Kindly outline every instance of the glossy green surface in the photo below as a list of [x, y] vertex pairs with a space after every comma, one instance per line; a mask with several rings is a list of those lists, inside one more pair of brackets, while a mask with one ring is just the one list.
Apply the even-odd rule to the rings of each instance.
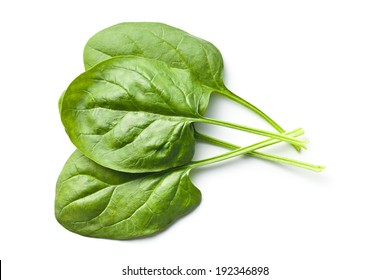
[[[291, 143], [298, 149], [305, 148], [305, 141], [294, 138], [304, 133], [302, 129], [280, 134], [204, 117], [211, 92], [218, 92], [256, 112], [282, 133], [283, 129], [257, 108], [229, 91], [223, 85], [222, 76], [223, 68], [221, 55], [213, 45], [178, 29], [160, 23], [123, 23], [101, 31], [89, 41], [84, 52], [86, 71], [74, 80], [62, 95], [58, 104], [62, 122], [71, 140], [79, 150], [73, 153], [65, 165], [57, 181], [55, 205], [56, 219], [68, 230], [85, 236], [114, 239], [130, 239], [152, 235], [162, 231], [179, 218], [197, 207], [201, 200], [201, 193], [190, 181], [189, 174], [191, 169], [203, 166], [248, 153], [263, 159], [304, 168], [317, 172], [322, 170], [323, 166], [309, 164], [277, 156], [254, 152], [258, 149], [284, 141]], [[196, 132], [193, 126], [194, 121], [222, 126], [270, 137], [270, 139], [241, 148], [236, 145]], [[213, 144], [235, 150], [227, 153], [197, 161], [191, 161], [194, 153], [195, 137]]]
[[130, 56], [126, 57], [117, 57], [104, 61], [82, 74], [72, 82], [60, 100], [61, 118], [67, 132], [71, 140], [80, 151], [93, 160], [102, 165], [112, 169], [128, 172], [148, 172], [159, 171], [185, 164], [191, 160], [194, 153], [195, 140], [191, 118], [199, 117], [205, 112], [209, 100], [210, 92], [191, 76], [187, 70], [169, 68], [165, 62], [142, 58]]
[[[115, 56], [127, 55], [131, 55], [159, 60], [167, 63], [170, 67], [187, 70], [205, 86], [209, 87], [211, 91], [230, 99], [254, 112], [266, 121], [280, 133], [286, 132], [281, 126], [256, 106], [232, 92], [224, 85], [223, 76], [224, 69], [222, 56], [218, 49], [211, 43], [177, 28], [162, 23], [154, 22], [125, 22], [107, 28], [95, 34], [87, 43], [84, 49], [84, 63], [86, 70], [100, 62]], [[295, 145], [296, 150], [300, 150], [299, 146]]]
[[198, 206], [201, 200], [201, 193], [192, 183], [189, 178], [189, 169], [172, 170], [155, 173], [137, 174], [123, 173], [106, 168], [85, 157], [81, 152], [75, 151], [67, 161], [57, 181], [55, 205], [55, 213], [57, 221], [70, 231], [86, 236], [114, 239], [129, 239], [151, 235], [165, 229], [176, 220]]
[[204, 84], [216, 89], [225, 89], [223, 82], [223, 60], [220, 52], [213, 44], [177, 28], [162, 23], [150, 22], [128, 22], [115, 25], [105, 29], [94, 35], [87, 43], [84, 50], [84, 60], [85, 68], [88, 69], [102, 61], [115, 56], [126, 55], [132, 55], [154, 59], [166, 62], [171, 67], [188, 70]]

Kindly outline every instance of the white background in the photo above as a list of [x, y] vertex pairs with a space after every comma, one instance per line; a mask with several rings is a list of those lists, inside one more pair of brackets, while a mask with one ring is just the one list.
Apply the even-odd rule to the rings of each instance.
[[[1, 146], [0, 229], [0, 255], [3, 279], [155, 279], [159, 277], [121, 277], [122, 268], [144, 266], [152, 268], [173, 267], [214, 269], [218, 266], [270, 266], [271, 274], [266, 279], [390, 279], [390, 239], [389, 218], [390, 212], [389, 153], [390, 33], [389, 1], [150, 1], [26, 1], [2, 1], [0, 8]], [[83, 71], [82, 48], [90, 36], [104, 28], [123, 21], [160, 21], [177, 27], [214, 43], [224, 55], [226, 83], [231, 90], [260, 107], [288, 130], [303, 127], [310, 142], [309, 149], [300, 154], [286, 146], [275, 147], [267, 151], [328, 166], [321, 174], [277, 165], [251, 158], [242, 158], [194, 171], [191, 178], [203, 193], [203, 201], [197, 209], [164, 232], [152, 238], [129, 241], [116, 241], [87, 238], [68, 232], [55, 221], [53, 208], [56, 179], [65, 161], [74, 149], [63, 130], [57, 110], [57, 101], [61, 93], [73, 79]], [[221, 98], [212, 98], [208, 116], [269, 129], [257, 116]], [[250, 143], [259, 138], [207, 127], [202, 129], [235, 142]], [[197, 158], [203, 158], [222, 151], [199, 144]], [[189, 279], [227, 279], [211, 275]], [[258, 279], [258, 277], [241, 276], [228, 279]]]

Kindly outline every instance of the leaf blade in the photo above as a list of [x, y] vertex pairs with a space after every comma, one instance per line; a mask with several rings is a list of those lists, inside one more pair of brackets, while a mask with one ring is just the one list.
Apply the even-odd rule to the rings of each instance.
[[210, 92], [193, 79], [187, 70], [172, 69], [163, 62], [142, 58], [128, 56], [126, 57], [116, 57], [102, 62], [81, 75], [73, 81], [61, 98], [61, 119], [72, 142], [86, 155], [103, 166], [125, 172], [144, 172], [159, 171], [185, 164], [191, 160], [194, 153], [195, 140], [191, 118], [200, 116], [206, 109]]
[[[75, 151], [65, 165], [59, 177], [56, 190], [55, 211], [56, 217], [60, 224], [71, 231], [85, 236], [115, 239], [129, 239], [151, 235], [163, 231], [179, 218], [187, 214], [197, 207], [201, 200], [201, 193], [192, 183], [189, 178], [189, 170], [181, 169], [155, 173], [137, 174], [124, 173], [105, 168], [97, 164], [86, 157], [79, 151]], [[86, 180], [81, 174], [88, 174], [90, 179]], [[70, 180], [76, 176], [79, 175], [77, 180]], [[106, 181], [104, 186], [100, 183]]]
[[84, 50], [84, 62], [87, 69], [108, 58], [120, 55], [135, 55], [158, 60], [166, 62], [171, 67], [190, 70], [193, 75], [197, 76], [200, 81], [206, 85], [220, 90], [225, 89], [223, 81], [223, 61], [221, 53], [214, 45], [207, 41], [197, 37], [177, 28], [162, 23], [152, 22], [125, 22], [107, 28], [97, 33], [88, 41]]

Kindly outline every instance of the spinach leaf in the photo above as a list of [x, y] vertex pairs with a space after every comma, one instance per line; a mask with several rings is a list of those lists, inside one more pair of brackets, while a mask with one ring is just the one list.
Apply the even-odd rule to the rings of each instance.
[[185, 169], [174, 171], [165, 171], [158, 173], [134, 174], [115, 171], [99, 165], [86, 157], [80, 151], [75, 151], [65, 165], [57, 183], [55, 206], [55, 215], [60, 224], [69, 230], [85, 236], [119, 239], [127, 239], [150, 235], [163, 230], [180, 217], [186, 214], [196, 207], [201, 202], [201, 193], [192, 183]]
[[87, 43], [84, 49], [84, 61], [85, 69], [88, 69], [102, 61], [112, 57], [126, 55], [132, 55], [164, 61], [171, 67], [188, 70], [200, 80], [204, 84], [212, 88], [225, 89], [223, 82], [223, 59], [218, 49], [211, 43], [191, 35], [181, 30], [162, 23], [144, 22], [131, 22], [118, 24], [103, 30], [92, 37]]
[[[189, 176], [192, 169], [245, 154], [272, 161], [320, 172], [324, 167], [254, 151], [284, 141], [292, 144], [298, 149], [304, 146], [305, 142], [294, 138], [303, 134], [302, 129], [280, 134], [204, 117], [211, 93], [219, 93], [251, 109], [263, 117], [280, 132], [285, 132], [276, 123], [254, 106], [229, 91], [223, 84], [223, 62], [219, 52], [212, 44], [173, 27], [156, 23], [124, 23], [100, 32], [88, 42], [84, 54], [87, 71], [76, 78], [62, 95], [58, 103], [62, 121], [71, 140], [79, 150], [75, 151], [66, 163], [57, 181], [55, 205], [55, 215], [60, 224], [69, 230], [82, 235], [101, 238], [126, 239], [148, 236], [162, 231], [175, 221], [198, 206], [201, 200], [201, 193], [192, 183]], [[271, 139], [242, 148], [230, 143], [197, 132], [193, 127], [196, 122], [228, 127], [265, 136]], [[198, 161], [191, 161], [194, 151], [195, 138], [234, 150], [225, 154]]]
[[[190, 172], [193, 168], [200, 167], [247, 153], [279, 142], [279, 140], [270, 139], [211, 158], [193, 162], [185, 166], [154, 173], [138, 173], [134, 174], [115, 171], [104, 167], [89, 159], [77, 150], [73, 153], [66, 163], [57, 181], [55, 204], [55, 213], [57, 221], [70, 231], [86, 236], [113, 239], [129, 239], [151, 235], [162, 231], [175, 221], [198, 206], [201, 200], [201, 193], [193, 184], [190, 179]], [[261, 154], [264, 159], [303, 167], [292, 160]], [[298, 130], [288, 134], [295, 136], [302, 135], [302, 131]], [[323, 167], [319, 167], [316, 171], [321, 171]]]
[[[182, 69], [186, 69], [202, 83], [216, 93], [226, 97], [242, 105], [251, 110], [263, 118], [280, 133], [286, 132], [283, 128], [261, 110], [249, 102], [232, 92], [224, 85], [223, 78], [223, 59], [221, 53], [214, 45], [207, 41], [197, 37], [177, 28], [162, 23], [150, 22], [125, 22], [107, 28], [94, 35], [87, 43], [84, 49], [84, 63], [86, 70], [100, 62], [115, 56], [128, 55], [132, 55], [160, 60], [165, 62], [171, 67]], [[299, 146], [294, 147], [299, 151]]]
[[82, 74], [73, 81], [61, 98], [60, 105], [62, 121], [71, 140], [80, 151], [93, 160], [102, 165], [115, 170], [127, 172], [151, 172], [164, 170], [169, 168], [184, 165], [193, 158], [195, 141], [193, 123], [200, 122], [229, 127], [289, 142], [304, 147], [303, 141], [287, 136], [202, 117], [207, 107], [210, 94], [210, 90], [193, 77], [188, 70], [169, 67], [165, 62], [133, 56], [119, 56], [104, 61]]

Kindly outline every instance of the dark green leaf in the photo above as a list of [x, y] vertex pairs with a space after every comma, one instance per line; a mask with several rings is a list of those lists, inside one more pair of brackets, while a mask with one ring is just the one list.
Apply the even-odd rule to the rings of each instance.
[[66, 163], [59, 177], [56, 190], [55, 213], [57, 220], [66, 228], [71, 231], [85, 236], [115, 239], [128, 239], [150, 235], [162, 231], [179, 218], [188, 213], [198, 206], [201, 200], [201, 193], [191, 182], [189, 176], [189, 169], [170, 170], [156, 173], [138, 174], [125, 173], [112, 170], [99, 165], [87, 158], [79, 151], [75, 151]]
[[[260, 109], [244, 99], [230, 91], [224, 84], [223, 77], [223, 60], [221, 54], [217, 48], [209, 42], [194, 36], [184, 31], [162, 23], [148, 22], [128, 22], [115, 25], [105, 29], [94, 35], [87, 43], [84, 50], [84, 60], [85, 68], [88, 69], [100, 62], [115, 56], [127, 55], [131, 55], [159, 60], [167, 63], [170, 67], [182, 69], [186, 69], [204, 85], [209, 87], [214, 92], [226, 97], [256, 113], [265, 120], [279, 132], [284, 134], [285, 130], [282, 127]], [[299, 150], [299, 146], [294, 147]]]
[[182, 69], [187, 69], [205, 85], [209, 86], [216, 89], [225, 89], [223, 81], [223, 60], [221, 54], [217, 48], [209, 42], [194, 36], [184, 31], [162, 23], [144, 22], [128, 22], [115, 25], [101, 31], [92, 37], [87, 43], [84, 50], [84, 60], [85, 68], [88, 69], [100, 62], [109, 58], [122, 55], [132, 55], [164, 61], [171, 67]]
[[188, 163], [193, 158], [195, 142], [191, 117], [195, 118], [204, 114], [209, 101], [210, 91], [193, 78], [187, 70], [177, 69], [168, 67], [165, 62], [142, 58], [129, 56], [127, 57], [116, 57], [102, 62], [81, 75], [73, 81], [61, 98], [61, 118], [67, 132], [74, 145], [87, 156], [102, 165], [116, 170], [128, 172], [144, 172], [159, 171]]

